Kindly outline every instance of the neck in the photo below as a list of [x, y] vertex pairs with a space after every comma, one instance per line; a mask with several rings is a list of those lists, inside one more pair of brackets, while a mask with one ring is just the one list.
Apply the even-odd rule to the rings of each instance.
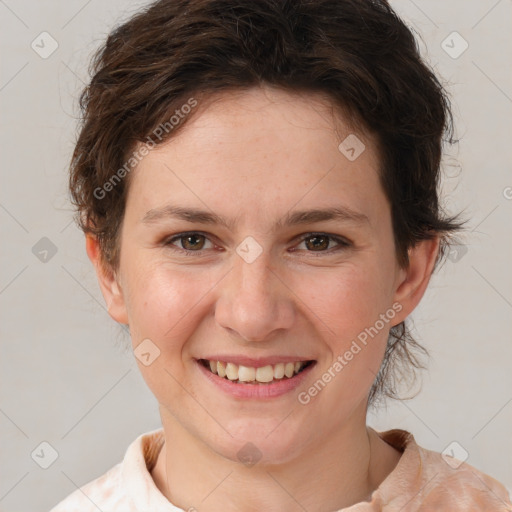
[[372, 493], [396, 465], [400, 456], [399, 452], [383, 441], [373, 430], [366, 427], [364, 415], [351, 421], [330, 435], [322, 438], [322, 442], [308, 447], [300, 456], [284, 463], [247, 466], [222, 456], [191, 434], [171, 415], [162, 410], [161, 414], [165, 437], [165, 443], [160, 453], [152, 475], [158, 488], [171, 503], [185, 510], [191, 507], [212, 512], [253, 511], [266, 510], [270, 512], [283, 510], [317, 512], [325, 510], [338, 510], [362, 501], [368, 501]]

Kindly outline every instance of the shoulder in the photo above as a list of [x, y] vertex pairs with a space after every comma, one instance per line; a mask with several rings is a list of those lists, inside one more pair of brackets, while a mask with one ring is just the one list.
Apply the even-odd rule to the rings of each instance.
[[467, 510], [487, 512], [497, 512], [512, 511], [512, 506], [508, 492], [504, 486], [491, 476], [486, 474], [467, 463], [450, 456], [419, 447], [419, 452], [429, 468], [428, 473], [432, 483], [425, 491], [423, 505], [430, 506], [433, 510], [460, 511]]
[[415, 511], [460, 512], [470, 510], [474, 512], [497, 512], [512, 511], [512, 505], [508, 491], [501, 483], [467, 463], [450, 456], [424, 448], [418, 445], [411, 434], [402, 430], [397, 429], [379, 434], [384, 440], [403, 453], [397, 465], [378, 489], [380, 497], [384, 497], [386, 502], [404, 506], [404, 510]]
[[156, 502], [163, 502], [163, 497], [156, 488], [150, 474], [150, 470], [155, 461], [163, 442], [163, 428], [140, 435], [130, 444], [122, 461], [98, 478], [78, 488], [53, 508], [49, 512], [96, 512], [100, 510], [104, 512], [122, 511], [127, 512], [135, 512], [139, 510], [141, 505], [151, 511], [151, 505]]
[[130, 512], [129, 504], [120, 484], [121, 468], [121, 462], [112, 468], [100, 477], [77, 489], [54, 507], [50, 512], [97, 512], [99, 509], [106, 512], [113, 510], [126, 510], [126, 512]]

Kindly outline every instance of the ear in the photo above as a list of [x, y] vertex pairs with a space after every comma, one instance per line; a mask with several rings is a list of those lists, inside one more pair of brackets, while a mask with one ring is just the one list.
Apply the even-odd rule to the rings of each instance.
[[394, 300], [402, 305], [401, 311], [395, 318], [397, 324], [403, 321], [417, 306], [424, 294], [434, 269], [440, 246], [440, 238], [436, 235], [433, 239], [420, 241], [413, 247], [409, 249], [408, 253], [409, 263], [407, 267], [399, 270]]
[[95, 268], [100, 288], [107, 305], [107, 310], [110, 316], [119, 323], [128, 325], [128, 317], [123, 292], [113, 272], [106, 269], [101, 257], [101, 253], [98, 241], [96, 237], [90, 234], [86, 234], [86, 250], [89, 257]]

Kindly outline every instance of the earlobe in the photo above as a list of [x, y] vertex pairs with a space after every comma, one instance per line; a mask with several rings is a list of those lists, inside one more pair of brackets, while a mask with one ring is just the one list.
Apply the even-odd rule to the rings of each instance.
[[112, 318], [119, 323], [128, 325], [128, 319], [123, 292], [114, 273], [106, 269], [101, 257], [101, 252], [97, 238], [91, 234], [86, 234], [86, 251], [95, 268], [98, 281], [101, 291], [107, 306], [107, 311]]
[[400, 280], [397, 284], [395, 295], [395, 301], [402, 305], [402, 309], [400, 313], [400, 322], [404, 320], [416, 307], [425, 293], [427, 287], [434, 269], [439, 250], [440, 242], [440, 238], [437, 236], [431, 239], [419, 241], [414, 247], [409, 249], [409, 263], [407, 267], [400, 272]]

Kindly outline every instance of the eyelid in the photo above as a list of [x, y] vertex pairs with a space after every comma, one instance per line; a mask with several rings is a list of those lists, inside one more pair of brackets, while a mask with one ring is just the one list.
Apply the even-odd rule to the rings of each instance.
[[198, 254], [204, 253], [208, 249], [203, 249], [195, 251], [183, 249], [173, 245], [172, 242], [191, 235], [199, 235], [203, 236], [207, 239], [214, 245], [216, 244], [211, 239], [211, 235], [207, 233], [200, 231], [188, 231], [178, 233], [165, 238], [162, 242], [164, 247], [169, 247], [173, 250], [183, 253], [187, 255]]
[[[353, 247], [353, 243], [345, 237], [324, 232], [315, 231], [302, 234], [292, 240], [297, 244], [302, 242], [309, 237], [318, 236], [324, 236], [334, 241], [338, 244], [338, 247], [329, 249], [324, 251], [305, 251], [314, 255], [331, 254], [345, 248]], [[173, 245], [172, 242], [191, 235], [199, 235], [203, 236], [215, 245], [212, 239], [210, 239], [211, 235], [201, 231], [189, 231], [178, 233], [165, 238], [162, 243], [163, 245], [186, 255], [201, 255], [209, 249], [203, 249], [195, 251], [181, 248]], [[293, 252], [297, 251], [295, 248]]]
[[310, 237], [319, 236], [323, 236], [328, 238], [332, 240], [338, 244], [338, 247], [328, 249], [324, 251], [305, 251], [308, 253], [313, 255], [332, 254], [341, 250], [346, 249], [353, 246], [353, 243], [345, 237], [324, 232], [311, 232], [300, 235], [297, 239], [297, 243], [302, 243], [306, 239]]

